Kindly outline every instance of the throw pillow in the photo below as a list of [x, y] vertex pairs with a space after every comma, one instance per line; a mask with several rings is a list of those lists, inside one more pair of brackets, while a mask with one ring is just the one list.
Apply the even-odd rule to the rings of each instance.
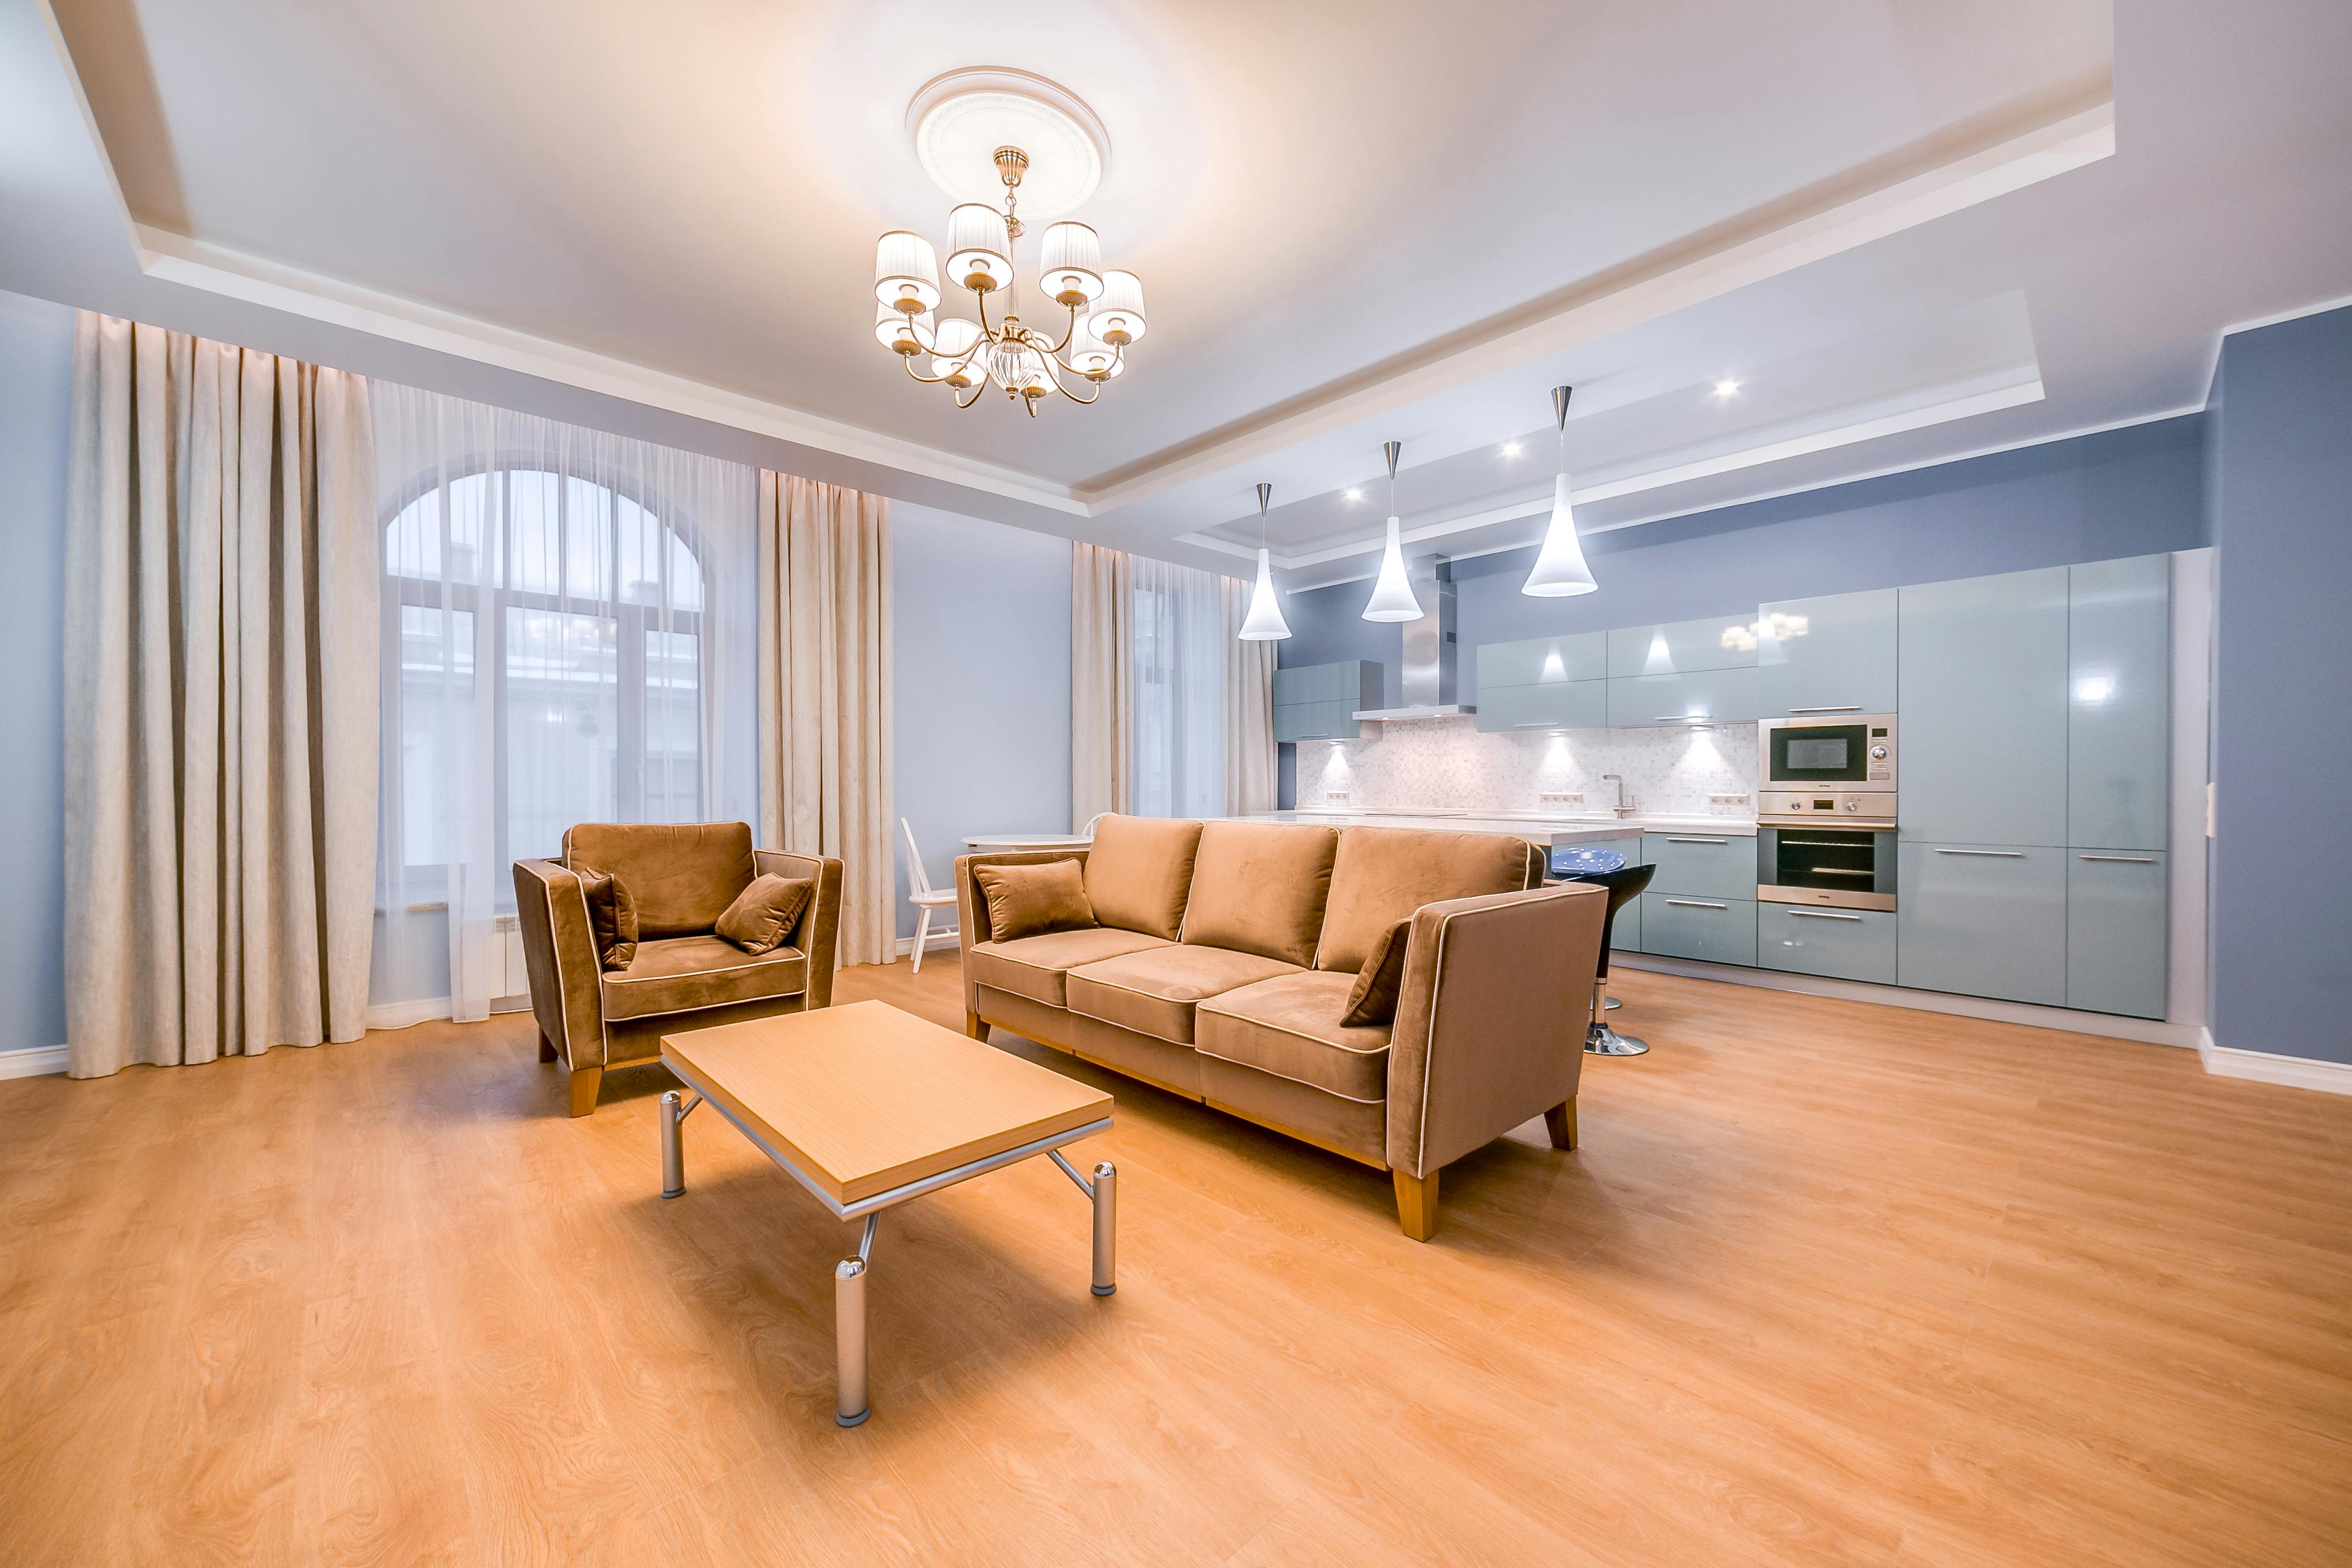
[[1057, 931], [1097, 927], [1097, 922], [1085, 889], [1081, 863], [1073, 858], [1041, 863], [986, 866], [975, 868], [973, 875], [988, 907], [992, 940], [1002, 942]]
[[772, 873], [757, 876], [718, 919], [715, 933], [753, 955], [768, 952], [783, 943], [816, 889], [814, 879], [788, 879]]
[[1410, 918], [1395, 923], [1376, 939], [1349, 994], [1342, 1025], [1348, 1026], [1385, 1026], [1393, 1024], [1401, 993], [1402, 980], [1412, 922]]
[[592, 931], [602, 969], [609, 971], [625, 969], [634, 962], [639, 941], [639, 929], [635, 901], [619, 878], [610, 873], [584, 865], [572, 868], [581, 881], [589, 911]]

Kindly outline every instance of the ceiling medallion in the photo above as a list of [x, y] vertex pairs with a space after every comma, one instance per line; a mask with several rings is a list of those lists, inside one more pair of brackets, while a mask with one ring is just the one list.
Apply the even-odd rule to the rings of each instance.
[[[1047, 79], [1006, 68], [948, 72], [926, 84], [910, 103], [907, 121], [924, 168], [958, 204], [949, 215], [947, 283], [971, 295], [974, 316], [942, 315], [939, 255], [929, 239], [905, 229], [885, 233], [877, 242], [875, 275], [877, 341], [901, 357], [911, 380], [946, 386], [960, 408], [976, 404], [992, 381], [1034, 417], [1039, 403], [1055, 392], [1080, 405], [1097, 401], [1105, 383], [1123, 373], [1125, 348], [1143, 337], [1148, 326], [1140, 281], [1133, 272], [1102, 268], [1099, 235], [1083, 222], [1051, 222], [1041, 236], [1035, 286], [1045, 300], [1068, 311], [1058, 339], [1023, 324], [1013, 247], [1026, 231], [1019, 205], [1026, 198], [1031, 219], [1059, 216], [1091, 196], [1108, 161], [1108, 137], [1085, 103]], [[995, 321], [990, 318], [990, 296], [1000, 296]], [[917, 369], [917, 360], [928, 354], [929, 374]]]

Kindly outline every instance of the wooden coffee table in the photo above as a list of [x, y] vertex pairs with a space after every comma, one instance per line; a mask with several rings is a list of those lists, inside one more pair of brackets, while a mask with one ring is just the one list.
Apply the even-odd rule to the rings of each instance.
[[1108, 1162], [1096, 1164], [1090, 1183], [1062, 1155], [1061, 1147], [1112, 1127], [1111, 1096], [875, 1000], [664, 1036], [661, 1059], [697, 1093], [689, 1103], [675, 1090], [663, 1094], [659, 1116], [664, 1198], [685, 1193], [681, 1127], [685, 1116], [706, 1100], [839, 1218], [866, 1220], [856, 1255], [835, 1268], [837, 1424], [853, 1427], [868, 1417], [865, 1284], [880, 1210], [1023, 1160], [1045, 1153], [1091, 1199], [1093, 1213], [1093, 1292], [1103, 1297], [1114, 1292], [1116, 1170]]

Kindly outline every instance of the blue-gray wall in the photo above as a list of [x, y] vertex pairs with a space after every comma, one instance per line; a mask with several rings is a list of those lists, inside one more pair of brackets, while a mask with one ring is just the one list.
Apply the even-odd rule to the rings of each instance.
[[[1071, 820], [1070, 688], [1071, 546], [1062, 539], [901, 502], [892, 507], [894, 620], [894, 789], [896, 812], [913, 826], [932, 886], [945, 888], [964, 836], [993, 832], [1067, 832]], [[902, 835], [896, 839], [900, 937], [913, 935], [918, 915], [903, 900], [909, 885]], [[955, 924], [951, 909], [933, 928]]]
[[54, 1047], [66, 1041], [63, 966], [62, 599], [64, 584], [66, 478], [74, 313], [68, 308], [0, 291], [0, 527], [7, 570], [0, 574], [0, 729], [16, 760], [0, 779], [0, 1051]]
[[2224, 341], [2214, 437], [2214, 530], [2218, 562], [2211, 936], [2214, 1038], [2226, 1047], [2352, 1063], [2352, 826], [2340, 804], [2352, 767], [2352, 309], [2232, 335]]

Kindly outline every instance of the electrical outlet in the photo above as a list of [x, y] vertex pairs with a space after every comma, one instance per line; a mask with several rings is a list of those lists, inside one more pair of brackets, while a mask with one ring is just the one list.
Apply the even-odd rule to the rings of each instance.
[[1538, 800], [1541, 805], [1580, 805], [1584, 799], [1581, 792], [1539, 792]]
[[1710, 805], [1722, 806], [1744, 806], [1748, 804], [1749, 796], [1744, 793], [1736, 794], [1713, 794], [1708, 796]]
[[1351, 798], [1350, 791], [1344, 790], [1326, 790], [1325, 796], [1327, 802], [1332, 804], [1348, 804]]

